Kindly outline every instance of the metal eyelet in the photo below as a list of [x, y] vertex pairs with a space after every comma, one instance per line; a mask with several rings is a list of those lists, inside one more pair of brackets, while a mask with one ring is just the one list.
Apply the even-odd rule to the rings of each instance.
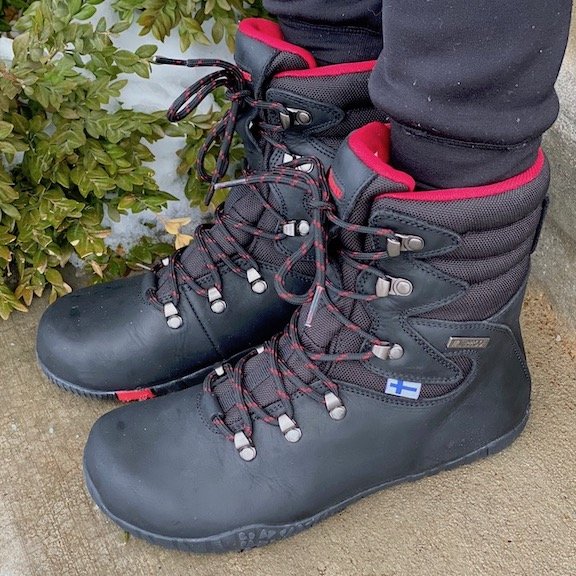
[[407, 296], [411, 294], [413, 290], [413, 286], [410, 281], [406, 279], [387, 276], [388, 277], [379, 277], [376, 283], [375, 294], [379, 297], [386, 297], [390, 295], [399, 296]]
[[261, 294], [267, 290], [268, 286], [266, 282], [255, 268], [252, 267], [246, 271], [247, 279], [251, 286], [252, 291], [258, 294]]
[[403, 251], [407, 251], [416, 252], [423, 250], [424, 246], [424, 239], [416, 235], [407, 235], [396, 233], [395, 236], [400, 239]]
[[[307, 173], [312, 173], [314, 169], [314, 164], [306, 162], [297, 166], [296, 165], [296, 170]], [[284, 153], [283, 160], [283, 164], [285, 164], [301, 158], [303, 156], [296, 155], [292, 155], [288, 153]]]
[[416, 252], [421, 251], [424, 247], [424, 241], [421, 237], [414, 235], [408, 235], [395, 233], [393, 237], [387, 239], [386, 248], [389, 257], [395, 257], [399, 256], [401, 252], [405, 251]]
[[310, 230], [310, 225], [308, 221], [304, 220], [296, 221], [297, 220], [292, 220], [285, 223], [282, 228], [284, 234], [291, 237], [300, 236], [307, 236]]
[[288, 129], [293, 125], [303, 125], [301, 126], [309, 125], [312, 121], [312, 115], [308, 111], [300, 109], [290, 108], [286, 107], [286, 112], [282, 111], [279, 113], [280, 119], [281, 124], [284, 129]]
[[235, 447], [239, 454], [242, 459], [248, 462], [253, 460], [256, 456], [256, 449], [250, 440], [245, 434], [244, 432], [237, 432], [234, 436], [234, 443]]
[[327, 392], [324, 397], [325, 399], [325, 404], [331, 418], [335, 420], [342, 420], [345, 416], [347, 411], [340, 398], [331, 392]]
[[172, 329], [177, 329], [181, 327], [183, 323], [183, 319], [179, 314], [177, 307], [171, 302], [164, 304], [164, 313], [166, 320], [168, 326]]
[[385, 342], [381, 344], [377, 344], [373, 346], [371, 351], [374, 356], [380, 359], [385, 360], [393, 360], [401, 358], [404, 354], [404, 349], [398, 344], [392, 344]]
[[220, 292], [216, 287], [213, 287], [208, 290], [208, 300], [210, 304], [211, 309], [214, 313], [219, 314], [225, 311], [227, 305]]
[[279, 427], [285, 438], [288, 442], [295, 443], [299, 441], [302, 436], [301, 429], [297, 425], [295, 421], [290, 418], [287, 414], [282, 414], [278, 419]]

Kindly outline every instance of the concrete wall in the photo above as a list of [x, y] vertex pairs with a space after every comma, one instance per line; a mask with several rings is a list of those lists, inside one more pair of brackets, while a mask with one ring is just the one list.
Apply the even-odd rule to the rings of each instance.
[[544, 137], [544, 146], [552, 166], [552, 179], [550, 191], [551, 204], [543, 230], [539, 247], [533, 258], [533, 277], [542, 283], [559, 313], [576, 331], [576, 8], [573, 12], [571, 37], [560, 75], [556, 86], [561, 102], [561, 110], [557, 121]]

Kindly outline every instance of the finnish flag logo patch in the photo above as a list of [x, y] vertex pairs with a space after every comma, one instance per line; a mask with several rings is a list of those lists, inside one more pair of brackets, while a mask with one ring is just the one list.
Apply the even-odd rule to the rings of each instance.
[[405, 398], [414, 399], [414, 400], [419, 398], [422, 385], [421, 383], [402, 380], [403, 379], [388, 378], [386, 384], [385, 393], [388, 394]]

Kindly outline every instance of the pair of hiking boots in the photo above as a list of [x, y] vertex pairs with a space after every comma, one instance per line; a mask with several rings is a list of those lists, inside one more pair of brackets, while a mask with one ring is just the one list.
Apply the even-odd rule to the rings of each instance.
[[232, 183], [229, 197], [216, 213], [214, 225], [198, 227], [192, 244], [168, 257], [151, 273], [78, 291], [57, 301], [43, 314], [36, 347], [41, 368], [59, 386], [83, 395], [127, 401], [161, 397], [120, 407], [96, 421], [85, 448], [84, 469], [87, 488], [99, 507], [126, 531], [160, 545], [198, 552], [239, 550], [262, 545], [303, 530], [352, 502], [386, 486], [466, 463], [504, 448], [523, 430], [528, 414], [531, 385], [518, 321], [532, 253], [544, 211], [549, 172], [542, 152], [529, 170], [505, 181], [473, 188], [415, 191], [414, 178], [388, 164], [390, 129], [369, 102], [368, 81], [373, 62], [318, 67], [310, 53], [283, 40], [277, 24], [250, 18], [239, 25], [235, 66], [226, 63], [189, 61], [188, 65], [217, 65], [221, 67], [186, 92], [171, 112], [174, 118], [189, 111], [216, 86], [226, 85], [232, 108], [213, 132], [223, 140], [219, 174], [226, 169], [226, 147], [234, 129], [243, 137], [248, 167], [244, 178]]

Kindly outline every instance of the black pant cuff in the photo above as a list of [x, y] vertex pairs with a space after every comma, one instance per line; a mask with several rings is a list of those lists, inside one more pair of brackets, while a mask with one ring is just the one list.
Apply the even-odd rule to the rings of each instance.
[[391, 164], [396, 168], [408, 172], [416, 181], [421, 188], [442, 188], [465, 187], [483, 185], [501, 181], [514, 176], [529, 168], [535, 162], [540, 144], [541, 138], [511, 145], [460, 141], [418, 130], [392, 121], [391, 126]]

